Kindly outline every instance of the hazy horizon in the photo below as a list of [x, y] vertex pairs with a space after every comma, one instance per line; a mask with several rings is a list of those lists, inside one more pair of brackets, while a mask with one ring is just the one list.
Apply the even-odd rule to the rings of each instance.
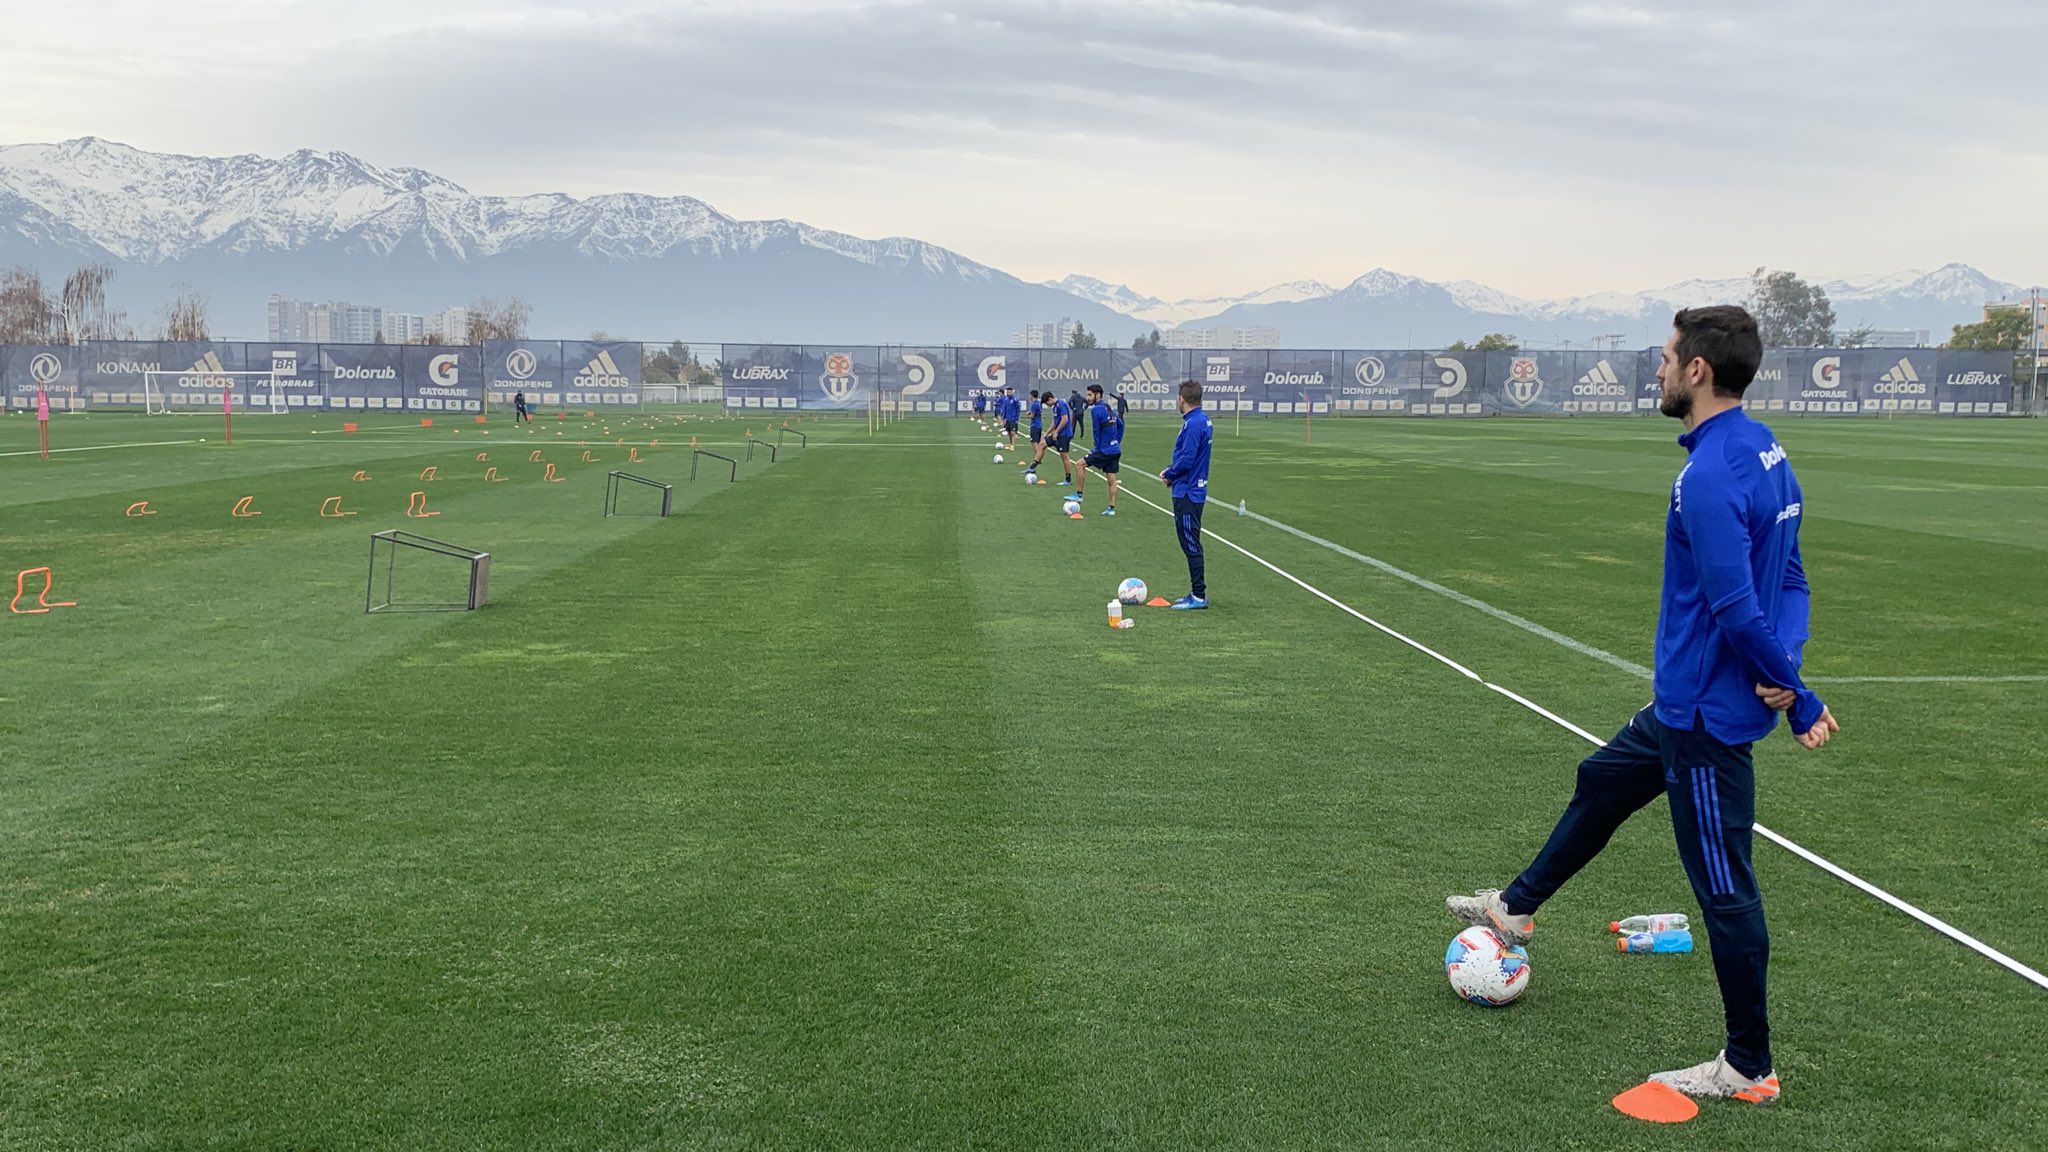
[[[1823, 280], [1966, 262], [2001, 280], [2036, 284], [2048, 267], [2048, 235], [2023, 189], [2048, 171], [2048, 143], [2015, 127], [2039, 112], [2026, 83], [2027, 46], [2048, 43], [2048, 6], [1996, 0], [1926, 19], [1921, 6], [1814, 0], [1788, 12], [1759, 0], [1732, 0], [1697, 21], [1644, 5], [1462, 0], [1431, 6], [1130, 0], [1086, 7], [999, 0], [958, 12], [928, 3], [650, 3], [594, 16], [549, 0], [312, 6], [220, 0], [168, 8], [119, 0], [17, 17], [0, 52], [0, 142], [50, 142], [89, 134], [158, 153], [282, 155], [299, 148], [346, 151], [380, 167], [422, 167], [482, 195], [628, 192], [694, 196], [739, 219], [788, 218], [865, 237], [914, 236], [1036, 282], [1081, 273], [1167, 299], [1234, 295], [1297, 279], [1341, 285], [1377, 266], [1437, 281], [1474, 280], [1528, 299], [1642, 290], [1769, 265]], [[107, 27], [120, 27], [120, 53], [94, 54]]]

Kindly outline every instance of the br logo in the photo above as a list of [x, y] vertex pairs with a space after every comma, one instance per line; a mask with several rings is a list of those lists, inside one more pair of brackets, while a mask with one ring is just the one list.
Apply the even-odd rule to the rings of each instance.
[[824, 373], [819, 379], [821, 387], [827, 397], [835, 402], [843, 402], [852, 397], [858, 387], [859, 377], [853, 373], [853, 363], [849, 354], [842, 353], [831, 353], [826, 356]]
[[1531, 357], [1517, 357], [1511, 360], [1507, 385], [1507, 397], [1519, 407], [1526, 407], [1540, 396], [1543, 386], [1535, 359]]
[[920, 354], [902, 353], [901, 358], [910, 382], [902, 391], [902, 395], [908, 396], [925, 394], [930, 391], [935, 380], [935, 367], [930, 359]]

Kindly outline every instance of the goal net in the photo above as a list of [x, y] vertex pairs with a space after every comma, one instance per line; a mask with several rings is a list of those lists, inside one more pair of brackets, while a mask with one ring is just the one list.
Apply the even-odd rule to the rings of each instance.
[[223, 413], [284, 413], [287, 409], [287, 394], [280, 384], [280, 375], [273, 371], [221, 370], [171, 372], [154, 370], [144, 373], [145, 407], [150, 414], [183, 414], [216, 415]]
[[481, 609], [488, 597], [490, 554], [402, 530], [387, 530], [372, 534], [365, 604], [366, 613], [401, 611], [460, 611]]

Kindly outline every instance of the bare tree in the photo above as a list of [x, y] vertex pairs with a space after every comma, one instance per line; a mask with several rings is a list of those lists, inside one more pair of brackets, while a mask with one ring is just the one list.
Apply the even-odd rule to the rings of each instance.
[[204, 341], [209, 339], [208, 331], [207, 300], [198, 290], [188, 285], [179, 285], [171, 303], [165, 307], [163, 318], [163, 339], [175, 341]]
[[616, 342], [617, 338], [605, 329], [595, 329], [588, 335], [589, 342], [602, 343]]
[[114, 339], [121, 319], [107, 307], [107, 290], [115, 275], [114, 270], [106, 264], [94, 262], [81, 266], [66, 277], [59, 302], [59, 312], [64, 342], [76, 345], [84, 340]]
[[531, 317], [531, 306], [516, 294], [501, 302], [492, 296], [478, 299], [469, 307], [467, 343], [480, 344], [486, 340], [517, 340], [525, 338], [527, 325]]
[[13, 344], [51, 343], [56, 340], [58, 309], [36, 271], [21, 265], [13, 265], [0, 272], [0, 343]]

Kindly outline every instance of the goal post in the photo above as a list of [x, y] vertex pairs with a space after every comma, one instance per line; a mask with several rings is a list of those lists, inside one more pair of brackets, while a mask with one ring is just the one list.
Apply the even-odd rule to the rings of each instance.
[[365, 603], [365, 614], [396, 611], [464, 611], [480, 609], [487, 601], [490, 554], [409, 532], [394, 529], [372, 533]]
[[281, 376], [277, 372], [240, 370], [178, 371], [149, 370], [143, 374], [145, 408], [148, 413], [161, 415], [282, 414], [287, 411], [287, 397], [280, 385]]

